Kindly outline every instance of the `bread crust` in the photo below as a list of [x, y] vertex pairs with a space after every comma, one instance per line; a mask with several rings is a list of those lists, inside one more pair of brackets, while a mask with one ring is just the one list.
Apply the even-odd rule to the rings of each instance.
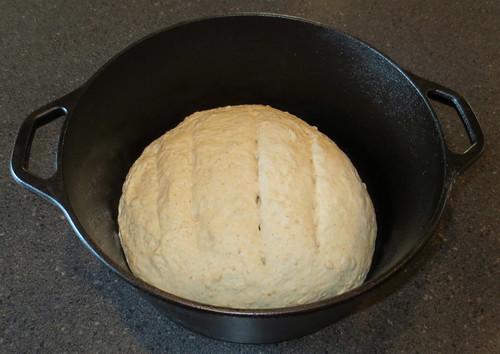
[[349, 159], [328, 137], [295, 116], [267, 106], [255, 105], [225, 107], [194, 113], [177, 126], [149, 145], [132, 167], [124, 183], [118, 216], [120, 240], [129, 265], [134, 274], [158, 288], [176, 295], [207, 304], [235, 308], [277, 308], [307, 303], [334, 296], [359, 285], [363, 282], [370, 267], [376, 235], [375, 212], [366, 188]]

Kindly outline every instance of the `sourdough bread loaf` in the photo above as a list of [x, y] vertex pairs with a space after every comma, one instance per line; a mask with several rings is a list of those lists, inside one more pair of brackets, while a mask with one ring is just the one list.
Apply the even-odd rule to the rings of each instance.
[[126, 258], [133, 273], [158, 288], [181, 297], [212, 305], [236, 308], [275, 308], [307, 303], [334, 296], [359, 285], [363, 282], [370, 267], [376, 234], [376, 224], [374, 210], [366, 189], [349, 159], [328, 137], [295, 116], [267, 106], [243, 105], [219, 108], [195, 113], [147, 147], [128, 173], [119, 206], [119, 235]]

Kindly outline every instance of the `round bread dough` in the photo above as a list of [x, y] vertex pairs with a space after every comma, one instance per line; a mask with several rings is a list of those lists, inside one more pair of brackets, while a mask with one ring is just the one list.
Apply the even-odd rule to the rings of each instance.
[[295, 116], [267, 106], [243, 105], [219, 108], [195, 113], [149, 145], [129, 171], [119, 206], [120, 240], [130, 268], [134, 274], [156, 287], [172, 294], [206, 304], [235, 308], [276, 308], [308, 303], [336, 295], [362, 284], [370, 267], [376, 234], [376, 224], [374, 210], [365, 186], [348, 158], [328, 137]]

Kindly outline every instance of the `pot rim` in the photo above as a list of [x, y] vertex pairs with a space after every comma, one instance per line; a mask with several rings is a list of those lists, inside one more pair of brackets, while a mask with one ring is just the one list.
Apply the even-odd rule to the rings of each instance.
[[[245, 317], [271, 317], [296, 315], [318, 311], [352, 300], [373, 290], [401, 271], [431, 239], [444, 208], [448, 196], [451, 189], [449, 171], [444, 163], [443, 168], [445, 170], [442, 189], [438, 204], [433, 216], [418, 244], [386, 272], [373, 279], [367, 281], [357, 287], [338, 295], [326, 299], [305, 304], [287, 307], [256, 309], [242, 309], [211, 305], [190, 300], [159, 289], [144, 281], [128, 270], [124, 269], [108, 257], [92, 240], [79, 223], [66, 194], [64, 202], [58, 203], [65, 213], [73, 228], [83, 243], [107, 266], [136, 288], [164, 301], [197, 311], [225, 315]], [[197, 19], [187, 20], [164, 28], [154, 32], [134, 42], [116, 54], [95, 72], [79, 89], [75, 90], [75, 98], [73, 108], [77, 108], [79, 100], [92, 85], [95, 80], [113, 63], [133, 48], [153, 37], [176, 28], [200, 22], [242, 17], [263, 17], [302, 22], [336, 32], [363, 46], [383, 58], [389, 65], [398, 70], [401, 74], [415, 89], [428, 106], [436, 123], [439, 135], [443, 138], [443, 134], [436, 115], [426, 97], [412, 79], [411, 74], [402, 69], [392, 60], [383, 53], [357, 38], [317, 22], [294, 16], [271, 13], [250, 12], [237, 14], [204, 17]], [[69, 109], [68, 116], [61, 136], [63, 137], [73, 109]], [[443, 139], [441, 138], [441, 149], [446, 157], [446, 147]], [[57, 156], [62, 156], [63, 144], [60, 144], [61, 152]]]

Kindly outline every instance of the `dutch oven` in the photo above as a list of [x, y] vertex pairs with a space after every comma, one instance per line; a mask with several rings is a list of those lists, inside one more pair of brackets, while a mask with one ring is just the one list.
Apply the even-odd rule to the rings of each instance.
[[[146, 37], [115, 56], [81, 87], [32, 113], [21, 126], [12, 156], [11, 171], [17, 181], [61, 208], [82, 242], [106, 265], [135, 287], [156, 307], [177, 323], [193, 331], [221, 340], [252, 343], [276, 342], [304, 336], [331, 324], [380, 291], [382, 284], [414, 260], [418, 252], [432, 237], [455, 178], [481, 155], [484, 145], [483, 134], [476, 118], [468, 103], [454, 91], [405, 71], [377, 50], [350, 36], [313, 22], [278, 15], [246, 14], [197, 20], [171, 27]], [[367, 279], [363, 285], [339, 296], [306, 305], [278, 309], [250, 310], [215, 307], [181, 298], [155, 288], [133, 275], [127, 266], [117, 235], [117, 208], [123, 182], [129, 168], [147, 145], [193, 112], [222, 106], [238, 104], [265, 104], [291, 113], [316, 126], [338, 144], [351, 159], [368, 188], [376, 210], [379, 230], [373, 264]], [[44, 180], [30, 172], [28, 166], [31, 143], [37, 128], [59, 117], [65, 117], [59, 141], [56, 173]], [[464, 153], [452, 153], [446, 144], [441, 126], [430, 100], [437, 100], [455, 108], [467, 131], [471, 144]]]

